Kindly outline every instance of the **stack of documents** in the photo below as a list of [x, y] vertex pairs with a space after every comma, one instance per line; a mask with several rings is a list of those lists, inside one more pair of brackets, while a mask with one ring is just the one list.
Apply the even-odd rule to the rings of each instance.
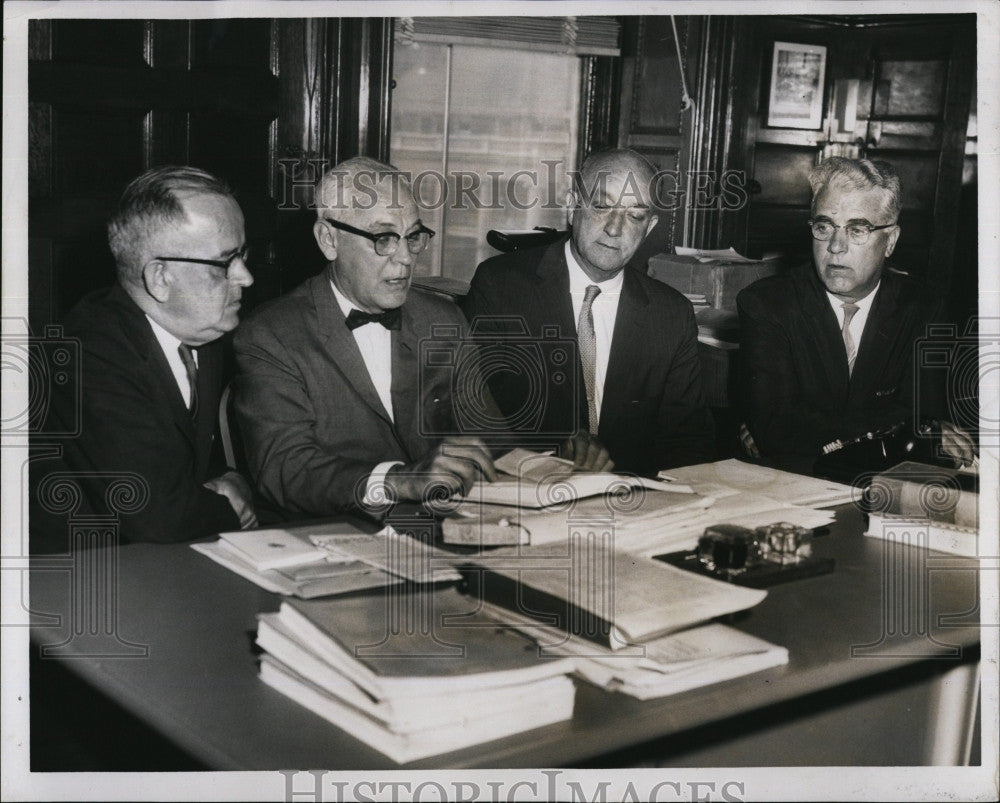
[[305, 599], [401, 583], [405, 580], [418, 583], [450, 582], [461, 578], [451, 564], [453, 557], [410, 537], [402, 536], [389, 526], [374, 534], [364, 532], [350, 524], [336, 523], [222, 533], [216, 542], [192, 544], [194, 549], [269, 591], [295, 596]]
[[447, 752], [572, 718], [575, 688], [568, 675], [574, 667], [572, 658], [541, 654], [531, 638], [477, 611], [477, 604], [453, 588], [422, 588], [317, 600], [284, 600], [279, 612], [259, 615], [257, 642], [266, 652], [260, 662], [263, 681], [399, 763]]
[[751, 607], [763, 600], [767, 592], [730, 584], [679, 569], [663, 562], [602, 549], [589, 532], [567, 544], [500, 550], [478, 558], [466, 570], [469, 593], [480, 599], [486, 611], [533, 636], [545, 653], [573, 657], [576, 675], [596, 685], [643, 699], [665, 696], [786, 663], [788, 650], [719, 623], [703, 624], [716, 617]]
[[545, 652], [573, 657], [576, 676], [596, 686], [643, 700], [664, 697], [786, 664], [790, 658], [787, 649], [723, 624], [711, 623], [654, 638], [632, 648], [612, 650], [585, 639], [556, 631], [525, 617], [519, 617], [516, 625], [537, 640]]

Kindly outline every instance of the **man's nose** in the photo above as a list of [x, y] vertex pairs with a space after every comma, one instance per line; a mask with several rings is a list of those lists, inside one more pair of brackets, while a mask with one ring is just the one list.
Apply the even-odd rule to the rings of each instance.
[[405, 238], [401, 238], [398, 243], [395, 253], [391, 256], [391, 261], [403, 265], [410, 265], [414, 262], [415, 256], [410, 250], [409, 245]]
[[228, 277], [231, 282], [241, 287], [246, 287], [250, 286], [254, 283], [254, 279], [247, 265], [243, 260], [238, 258], [230, 266], [228, 273]]
[[609, 236], [617, 237], [621, 234], [623, 226], [624, 210], [618, 209], [612, 209], [607, 219], [604, 229]]
[[836, 254], [843, 253], [848, 250], [849, 241], [846, 228], [842, 227], [835, 228], [833, 234], [828, 242], [827, 248], [828, 252]]

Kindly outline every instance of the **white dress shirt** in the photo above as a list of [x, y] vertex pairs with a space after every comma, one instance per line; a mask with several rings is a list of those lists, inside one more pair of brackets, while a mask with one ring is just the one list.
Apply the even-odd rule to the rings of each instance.
[[[392, 375], [391, 370], [391, 331], [379, 323], [369, 323], [351, 330], [356, 341], [372, 382], [390, 420], [394, 421], [391, 394]], [[366, 490], [363, 504], [378, 504], [386, 498], [381, 489], [388, 471], [395, 465], [401, 465], [402, 461], [385, 461], [375, 466], [366, 483]], [[331, 279], [330, 284], [338, 304], [346, 318], [355, 306], [342, 294]]]
[[[146, 316], [171, 370], [186, 406], [190, 407], [191, 399], [191, 388], [186, 369], [178, 349], [182, 342], [147, 315]], [[197, 349], [193, 347], [192, 351], [196, 366], [198, 363], [198, 356]]]
[[[880, 286], [880, 282], [866, 297], [852, 302], [858, 306], [858, 310], [851, 321], [849, 328], [852, 340], [855, 345], [855, 349], [859, 352], [863, 333], [872, 305]], [[837, 318], [838, 329], [842, 330], [845, 316], [845, 312], [843, 308], [845, 301], [827, 291], [826, 295]]]
[[569, 280], [574, 322], [578, 322], [587, 287], [591, 285], [597, 285], [601, 291], [592, 304], [596, 346], [595, 375], [595, 405], [599, 418], [603, 399], [603, 390], [608, 368], [611, 345], [621, 292], [624, 281], [624, 269], [618, 272], [614, 277], [599, 283], [589, 278], [573, 257], [569, 240], [565, 245], [565, 254], [569, 272]]

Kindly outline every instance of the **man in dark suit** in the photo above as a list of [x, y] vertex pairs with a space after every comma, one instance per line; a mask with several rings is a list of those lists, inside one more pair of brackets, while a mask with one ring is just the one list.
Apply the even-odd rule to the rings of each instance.
[[[587, 468], [604, 468], [609, 456], [616, 470], [653, 476], [663, 468], [711, 460], [713, 453], [712, 422], [704, 400], [697, 349], [697, 330], [691, 303], [675, 290], [627, 264], [658, 220], [651, 207], [655, 170], [641, 154], [627, 150], [608, 150], [591, 155], [585, 162], [569, 200], [570, 237], [549, 246], [518, 251], [490, 258], [478, 266], [463, 308], [476, 334], [519, 344], [528, 336], [547, 352], [554, 332], [577, 346], [567, 374], [546, 370], [542, 386], [516, 364], [493, 366], [490, 386], [500, 409], [513, 424], [554, 446], [569, 435], [560, 452]], [[540, 417], [525, 415], [538, 407], [542, 410]]]
[[[762, 456], [787, 469], [809, 473], [821, 452], [865, 433], [885, 429], [913, 418], [915, 390], [925, 394], [921, 409], [936, 402], [931, 388], [914, 376], [915, 343], [941, 311], [941, 304], [908, 276], [883, 268], [900, 235], [901, 188], [897, 172], [887, 163], [834, 157], [823, 162], [809, 175], [813, 193], [810, 224], [813, 237], [813, 261], [786, 274], [762, 279], [742, 291], [737, 298], [741, 327], [740, 355], [742, 395], [750, 434]], [[961, 462], [972, 462], [973, 443], [966, 433], [943, 421], [942, 447]]]
[[[215, 442], [217, 411], [223, 379], [219, 337], [237, 326], [242, 290], [254, 282], [247, 268], [243, 215], [228, 189], [215, 177], [192, 167], [162, 167], [148, 171], [128, 185], [109, 224], [109, 243], [116, 261], [117, 284], [85, 297], [64, 320], [64, 336], [79, 340], [81, 385], [54, 385], [51, 420], [63, 422], [68, 430], [79, 416], [79, 437], [66, 438], [59, 469], [68, 470], [84, 493], [76, 513], [118, 514], [122, 541], [181, 542], [257, 523], [247, 480], [225, 466]], [[32, 525], [32, 541], [39, 551], [66, 551], [66, 518], [45, 521], [59, 507], [56, 466], [41, 460], [33, 477], [38, 528]]]
[[424, 344], [433, 341], [435, 354], [455, 354], [462, 345], [466, 322], [453, 302], [409, 289], [415, 261], [433, 233], [423, 225], [405, 177], [391, 166], [361, 156], [339, 164], [322, 178], [316, 189], [317, 220], [312, 231], [328, 263], [325, 271], [258, 311], [238, 331], [234, 342], [237, 360], [236, 401], [249, 462], [259, 490], [272, 503], [293, 514], [323, 515], [351, 509], [373, 509], [392, 501], [423, 500], [428, 494], [466, 492], [477, 478], [496, 478], [490, 453], [480, 438], [463, 436], [460, 418], [465, 400], [454, 382], [453, 367], [431, 358]]

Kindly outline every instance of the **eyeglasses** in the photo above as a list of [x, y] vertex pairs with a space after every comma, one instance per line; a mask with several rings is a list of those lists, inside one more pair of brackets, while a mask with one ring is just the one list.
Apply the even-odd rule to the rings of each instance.
[[156, 260], [207, 265], [223, 269], [228, 277], [229, 271], [233, 263], [238, 260], [246, 266], [250, 253], [250, 249], [248, 245], [244, 245], [241, 249], [225, 260], [214, 260], [184, 257], [171, 257], [161, 256], [155, 257]]
[[[324, 218], [325, 222], [338, 229], [367, 238], [373, 242], [375, 252], [380, 256], [390, 256], [396, 253], [401, 237], [396, 232], [371, 233], [330, 218]], [[419, 254], [425, 249], [429, 241], [436, 233], [432, 230], [420, 224], [418, 230], [404, 237], [407, 242], [408, 251], [412, 254]]]
[[827, 220], [813, 220], [808, 221], [814, 239], [823, 242], [831, 240], [837, 228], [844, 228], [851, 243], [857, 245], [862, 245], [866, 244], [872, 232], [893, 227], [896, 223], [875, 226], [867, 223], [850, 223], [843, 226], [839, 226]]

